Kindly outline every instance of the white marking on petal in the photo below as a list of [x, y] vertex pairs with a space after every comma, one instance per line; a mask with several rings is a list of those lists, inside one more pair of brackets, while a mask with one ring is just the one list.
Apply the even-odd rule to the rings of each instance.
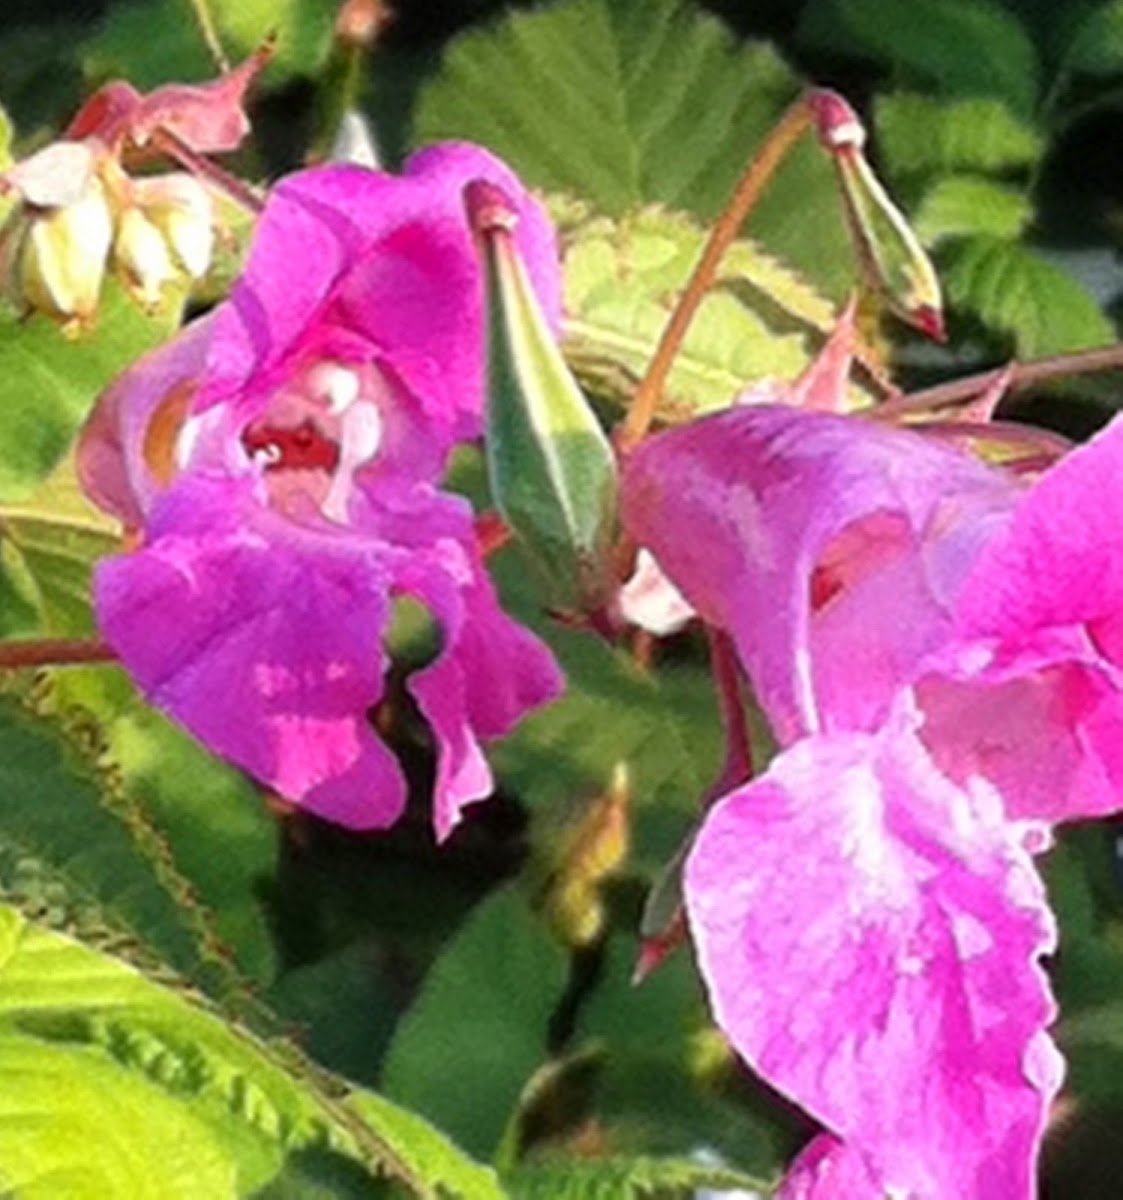
[[341, 418], [340, 458], [329, 492], [323, 503], [323, 512], [331, 519], [345, 524], [348, 519], [348, 503], [351, 493], [354, 472], [373, 458], [378, 451], [382, 438], [382, 421], [377, 406], [366, 402], [350, 405]]
[[309, 373], [308, 384], [313, 394], [326, 400], [328, 409], [334, 415], [340, 415], [347, 411], [360, 395], [361, 385], [359, 375], [353, 370], [335, 363], [326, 362], [315, 365]]

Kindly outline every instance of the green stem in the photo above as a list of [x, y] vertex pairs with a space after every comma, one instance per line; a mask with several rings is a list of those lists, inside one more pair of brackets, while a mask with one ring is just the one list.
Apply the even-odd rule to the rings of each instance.
[[189, 0], [195, 20], [207, 49], [219, 70], [227, 73], [230, 69], [230, 64], [221, 45], [216, 26], [207, 0]]

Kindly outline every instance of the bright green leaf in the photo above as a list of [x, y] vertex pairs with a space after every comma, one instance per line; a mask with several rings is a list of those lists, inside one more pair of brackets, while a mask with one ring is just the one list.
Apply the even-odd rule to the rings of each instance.
[[178, 323], [178, 309], [173, 306], [155, 316], [148, 316], [114, 283], [104, 290], [95, 329], [69, 336], [44, 316], [19, 321], [11, 311], [0, 312], [0, 502], [13, 503], [28, 498], [61, 460], [102, 388], [144, 351], [164, 341]]
[[1033, 357], [1105, 345], [1115, 341], [1115, 331], [1093, 296], [1072, 276], [1023, 245], [985, 237], [971, 237], [947, 254], [942, 276], [952, 307], [973, 313], [986, 325], [1011, 336], [1019, 357]]
[[465, 1147], [481, 1157], [491, 1155], [528, 1079], [547, 1056], [548, 1023], [566, 982], [566, 956], [528, 906], [526, 898], [512, 885], [481, 902], [431, 969], [418, 998], [404, 1018], [386, 1056], [382, 1085], [388, 1097], [421, 1113]]
[[[628, 398], [654, 352], [675, 298], [701, 252], [705, 234], [695, 220], [651, 207], [616, 221], [605, 218], [574, 220], [563, 234], [567, 356], [588, 388], [621, 402]], [[760, 378], [793, 378], [812, 360], [837, 317], [835, 306], [804, 280], [750, 240], [736, 242], [722, 263], [720, 284], [703, 301], [670, 374], [658, 416], [671, 422], [728, 405], [737, 393]], [[869, 397], [855, 386], [853, 404], [869, 403]]]
[[893, 93], [877, 98], [874, 107], [877, 151], [890, 176], [953, 172], [990, 173], [1031, 167], [1039, 161], [1044, 151], [1044, 139], [1032, 124], [1016, 116], [1003, 101], [991, 98], [945, 100], [909, 93]]
[[[767, 44], [739, 44], [720, 22], [685, 0], [568, 0], [534, 12], [514, 12], [491, 26], [465, 34], [450, 46], [438, 75], [422, 87], [415, 116], [414, 141], [420, 143], [458, 136], [483, 142], [508, 159], [533, 186], [579, 196], [599, 212], [616, 217], [654, 201], [710, 221], [721, 210], [753, 150], [799, 92], [799, 80]], [[749, 221], [752, 232], [766, 247], [839, 297], [853, 280], [853, 260], [827, 157], [809, 136], [782, 167]]]
[[292, 1156], [301, 1165], [310, 1152], [347, 1156], [371, 1174], [384, 1170], [397, 1177], [418, 1197], [435, 1197], [440, 1189], [469, 1200], [488, 1196], [488, 1173], [468, 1162], [419, 1120], [374, 1097], [350, 1094], [342, 1083], [314, 1073], [296, 1052], [226, 1023], [192, 997], [153, 982], [109, 954], [29, 922], [14, 909], [0, 906], [0, 1180], [37, 1200], [73, 1200], [74, 1196], [246, 1197], [279, 1176]]
[[990, 236], [1004, 240], [1014, 240], [1023, 232], [1034, 216], [1032, 205], [1023, 192], [981, 178], [969, 176], [947, 176], [940, 179], [926, 192], [913, 217], [913, 226], [924, 243], [932, 247], [945, 238], [978, 235]]
[[116, 524], [92, 507], [80, 492], [70, 464], [64, 463], [32, 496], [22, 503], [0, 504], [0, 597], [10, 588], [13, 596], [23, 597], [20, 607], [0, 603], [0, 636], [82, 636], [92, 633], [90, 602], [90, 578], [93, 561], [111, 551], [117, 543]]

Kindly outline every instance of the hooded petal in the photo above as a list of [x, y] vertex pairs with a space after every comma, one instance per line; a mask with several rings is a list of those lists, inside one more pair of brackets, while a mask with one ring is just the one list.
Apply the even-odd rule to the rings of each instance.
[[652, 551], [664, 572], [705, 619], [729, 630], [781, 742], [815, 730], [875, 727], [885, 716], [894, 693], [922, 657], [943, 643], [952, 627], [952, 600], [985, 537], [1007, 517], [1019, 494], [1015, 483], [971, 459], [910, 433], [833, 415], [766, 406], [734, 408], [653, 437], [638, 448], [624, 467], [623, 518], [634, 539]]
[[377, 544], [363, 545], [354, 535], [304, 529], [269, 512], [254, 495], [258, 481], [202, 474], [185, 477], [160, 500], [148, 523], [145, 547], [101, 563], [95, 576], [95, 604], [101, 630], [147, 697], [210, 747], [286, 797], [334, 821], [355, 828], [385, 828], [397, 818], [404, 803], [404, 784], [395, 760], [372, 732], [366, 715], [382, 694], [384, 665], [381, 637], [388, 613], [387, 572]]
[[298, 173], [281, 182], [273, 191], [259, 224], [246, 268], [218, 322], [211, 378], [200, 402], [203, 407], [239, 392], [269, 390], [302, 358], [332, 357], [351, 362], [373, 358], [393, 371], [410, 391], [423, 399], [436, 433], [442, 425], [446, 440], [478, 434], [483, 402], [483, 286], [477, 257], [464, 216], [460, 190], [470, 179], [482, 176], [511, 194], [521, 214], [516, 236], [530, 266], [541, 301], [557, 320], [560, 286], [553, 232], [546, 216], [505, 165], [481, 148], [450, 142], [411, 157], [401, 177], [343, 163]]
[[141, 526], [147, 510], [175, 473], [175, 442], [205, 367], [209, 319], [204, 318], [193, 323], [171, 341], [147, 354], [122, 374], [102, 393], [81, 434], [77, 452], [77, 470], [82, 487], [95, 503], [133, 529]]
[[1049, 1101], [1060, 1081], [1059, 1057], [1044, 1031], [1055, 1011], [1038, 957], [1052, 949], [1055, 936], [1044, 893], [1017, 828], [1011, 827], [991, 793], [962, 791], [935, 770], [909, 727], [910, 720], [896, 720], [876, 737], [854, 734], [807, 738], [782, 754], [763, 777], [728, 796], [711, 811], [686, 864], [686, 909], [717, 1022], [751, 1066], [863, 1157], [872, 1173], [914, 1200], [1015, 1200], [1032, 1197], [1035, 1159]]

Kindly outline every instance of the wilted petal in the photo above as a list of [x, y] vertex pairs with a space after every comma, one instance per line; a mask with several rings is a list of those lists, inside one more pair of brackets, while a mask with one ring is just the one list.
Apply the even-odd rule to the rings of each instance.
[[169, 131], [197, 153], [214, 153], [236, 149], [249, 131], [249, 123], [244, 110], [245, 95], [249, 86], [271, 57], [272, 45], [268, 42], [236, 68], [215, 80], [202, 84], [169, 84], [143, 95], [126, 82], [115, 81], [98, 90], [82, 107], [67, 130], [67, 137], [75, 139], [95, 137], [108, 146], [118, 146], [127, 139], [137, 146], [144, 146], [157, 128]]
[[147, 544], [138, 551], [104, 561], [95, 574], [95, 600], [100, 628], [146, 696], [210, 747], [286, 797], [334, 821], [355, 828], [385, 828], [398, 817], [404, 802], [404, 784], [395, 760], [372, 732], [366, 714], [381, 696], [385, 664], [380, 642], [388, 611], [386, 570], [377, 546], [362, 549], [351, 534], [300, 529], [262, 507], [255, 498], [256, 480], [197, 475], [184, 478], [162, 498], [149, 520]]
[[961, 581], [986, 537], [1006, 516], [1019, 495], [1016, 484], [972, 459], [911, 433], [841, 417], [780, 407], [740, 407], [652, 437], [631, 455], [624, 470], [623, 518], [633, 538], [653, 552], [667, 576], [707, 621], [729, 630], [781, 742], [813, 730], [875, 727], [920, 658], [942, 644], [952, 627], [952, 605]]
[[935, 770], [904, 720], [874, 737], [856, 734], [806, 738], [776, 759], [766, 775], [722, 800], [708, 816], [686, 866], [686, 909], [717, 1022], [753, 1068], [866, 1158], [871, 1171], [912, 1200], [1015, 1200], [1032, 1197], [1036, 1152], [1049, 1100], [1059, 1084], [1060, 1061], [1044, 1030], [1055, 1012], [1038, 958], [1053, 948], [1054, 934], [1043, 888], [1022, 845], [1022, 831], [1012, 827], [992, 794], [963, 792]]

